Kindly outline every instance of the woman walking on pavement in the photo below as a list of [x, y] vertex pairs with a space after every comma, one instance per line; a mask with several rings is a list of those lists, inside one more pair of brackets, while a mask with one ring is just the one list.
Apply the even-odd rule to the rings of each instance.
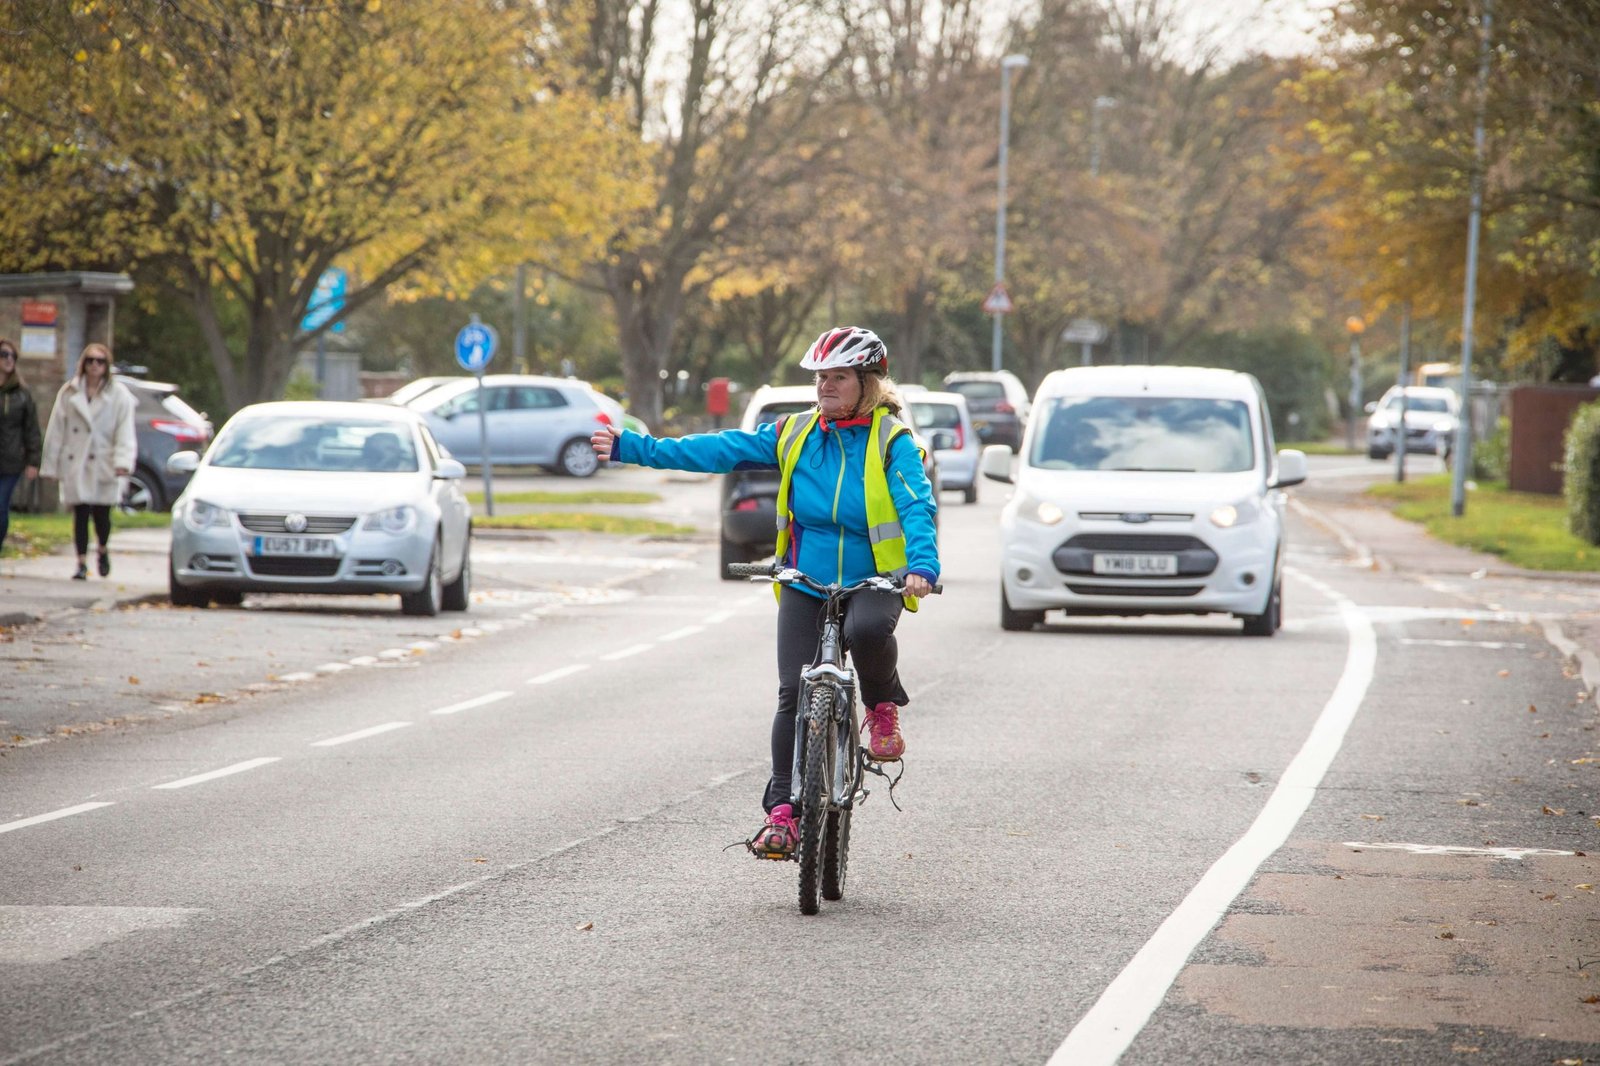
[[0, 338], [0, 549], [3, 549], [9, 525], [10, 500], [19, 481], [37, 479], [41, 458], [41, 442], [37, 409], [31, 394], [22, 381], [18, 365], [18, 349], [9, 339]]
[[62, 502], [72, 508], [78, 565], [73, 578], [80, 581], [87, 578], [88, 528], [92, 518], [98, 544], [98, 573], [109, 577], [110, 508], [121, 501], [123, 482], [135, 465], [137, 445], [134, 417], [136, 402], [130, 392], [112, 378], [109, 348], [93, 342], [82, 351], [75, 376], [62, 386], [51, 412], [44, 440], [42, 474], [59, 481]]
[[[903, 609], [916, 610], [917, 597], [929, 595], [940, 570], [934, 520], [935, 494], [924, 472], [919, 447], [898, 415], [902, 407], [887, 373], [887, 350], [876, 334], [863, 328], [843, 327], [824, 332], [801, 359], [801, 367], [815, 373], [817, 408], [748, 431], [728, 430], [673, 439], [657, 439], [605, 426], [591, 438], [598, 457], [660, 469], [719, 472], [758, 467], [780, 471], [777, 554], [781, 561], [820, 582], [850, 584], [878, 573], [904, 579], [907, 597], [872, 590], [849, 601], [843, 627], [859, 674], [871, 758], [881, 761], [899, 760], [905, 749], [897, 711], [910, 700], [899, 677], [895, 629]], [[800, 835], [789, 800], [800, 673], [814, 656], [824, 600], [802, 587], [784, 586], [779, 596], [777, 629], [778, 705], [771, 732], [772, 773], [763, 798], [766, 821], [747, 845], [759, 858], [780, 859], [793, 855]]]

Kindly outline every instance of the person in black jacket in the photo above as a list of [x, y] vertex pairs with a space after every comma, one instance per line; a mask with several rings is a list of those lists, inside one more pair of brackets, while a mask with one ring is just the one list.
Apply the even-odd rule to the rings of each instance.
[[3, 548], [9, 525], [10, 499], [20, 479], [37, 479], [42, 450], [40, 430], [36, 406], [30, 393], [23, 383], [18, 368], [18, 350], [11, 340], [0, 338], [0, 548]]

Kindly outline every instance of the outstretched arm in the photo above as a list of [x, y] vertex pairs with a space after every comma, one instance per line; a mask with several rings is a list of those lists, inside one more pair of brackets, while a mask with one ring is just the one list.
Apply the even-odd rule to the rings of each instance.
[[776, 468], [776, 428], [772, 423], [752, 431], [730, 430], [692, 435], [680, 438], [658, 438], [603, 426], [591, 438], [591, 443], [601, 460], [623, 462], [659, 469], [670, 469], [707, 473], [726, 473], [736, 469]]

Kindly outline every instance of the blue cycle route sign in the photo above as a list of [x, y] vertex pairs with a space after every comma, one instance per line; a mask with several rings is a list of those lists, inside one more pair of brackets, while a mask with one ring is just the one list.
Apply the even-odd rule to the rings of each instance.
[[[301, 331], [310, 332], [325, 324], [343, 309], [348, 285], [348, 275], [342, 268], [332, 267], [321, 274], [300, 325]], [[331, 332], [342, 332], [345, 324], [341, 321], [331, 327]]]
[[497, 347], [498, 337], [493, 327], [480, 322], [475, 314], [471, 323], [461, 329], [456, 336], [454, 348], [456, 360], [463, 369], [475, 373], [481, 373], [491, 360]]

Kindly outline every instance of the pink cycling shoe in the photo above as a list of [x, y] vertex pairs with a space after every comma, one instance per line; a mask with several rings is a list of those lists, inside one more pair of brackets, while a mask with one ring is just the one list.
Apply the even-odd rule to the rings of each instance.
[[891, 702], [882, 702], [866, 711], [864, 725], [869, 731], [868, 751], [872, 758], [881, 761], [894, 761], [901, 758], [905, 750], [905, 742], [898, 728], [898, 706]]
[[760, 859], [786, 860], [792, 857], [798, 845], [799, 835], [791, 804], [778, 804], [768, 814], [766, 823], [748, 844], [749, 850]]

